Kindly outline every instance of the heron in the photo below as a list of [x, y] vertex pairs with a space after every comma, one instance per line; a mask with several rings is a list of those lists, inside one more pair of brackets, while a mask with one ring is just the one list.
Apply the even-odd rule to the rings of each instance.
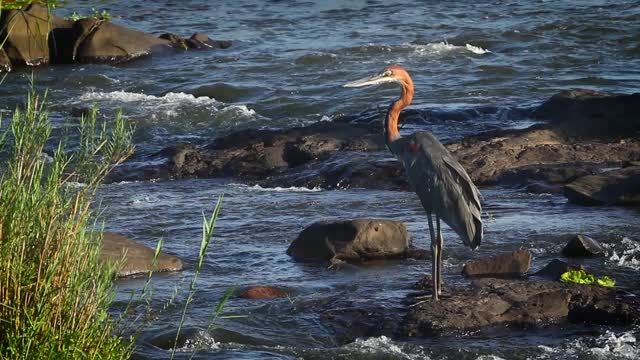
[[[427, 215], [432, 253], [432, 266], [433, 298], [436, 302], [441, 294], [442, 278], [442, 262], [443, 240], [441, 229], [441, 219], [462, 239], [463, 243], [473, 249], [477, 248], [481, 243], [483, 235], [483, 227], [481, 217], [480, 193], [463, 167], [437, 139], [430, 131], [420, 131], [405, 137], [401, 136], [398, 127], [400, 111], [411, 103], [414, 93], [413, 81], [407, 70], [397, 64], [386, 68], [379, 74], [347, 83], [343, 87], [359, 87], [376, 85], [386, 83], [398, 83], [402, 89], [401, 96], [391, 104], [384, 120], [384, 137], [387, 147], [398, 159], [403, 164], [409, 183], [415, 190]], [[435, 227], [432, 219], [435, 215]]]

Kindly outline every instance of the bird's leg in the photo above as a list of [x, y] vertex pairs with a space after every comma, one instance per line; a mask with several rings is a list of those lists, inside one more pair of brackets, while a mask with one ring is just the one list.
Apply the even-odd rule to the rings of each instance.
[[439, 289], [437, 281], [439, 280], [437, 275], [438, 271], [437, 267], [438, 267], [437, 261], [438, 255], [438, 250], [436, 242], [436, 237], [434, 229], [432, 217], [431, 213], [428, 213], [428, 221], [431, 241], [432, 257], [432, 270], [433, 292], [433, 298], [436, 302], [438, 299], [438, 289]]
[[437, 291], [438, 295], [441, 295], [442, 291], [442, 283], [443, 285], [442, 276], [442, 263], [443, 243], [443, 239], [441, 230], [440, 219], [436, 214], [436, 222], [437, 232], [436, 245], [438, 249], [437, 254], [438, 271], [437, 276], [437, 282], [438, 286]]

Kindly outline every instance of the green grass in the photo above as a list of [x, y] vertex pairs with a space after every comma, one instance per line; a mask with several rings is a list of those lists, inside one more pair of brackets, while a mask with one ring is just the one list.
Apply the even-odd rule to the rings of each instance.
[[[99, 125], [94, 113], [83, 119], [79, 127], [80, 145], [73, 151], [68, 151], [63, 142], [55, 146], [51, 156], [44, 155], [45, 146], [49, 143], [51, 131], [45, 106], [46, 94], [42, 97], [30, 92], [24, 109], [16, 109], [10, 127], [0, 138], [6, 160], [0, 162], [0, 285], [0, 358], [74, 358], [113, 359], [128, 358], [132, 350], [132, 339], [113, 336], [117, 330], [108, 313], [112, 298], [113, 269], [99, 263], [98, 254], [101, 235], [91, 203], [99, 184], [114, 165], [124, 161], [132, 152], [131, 138], [132, 130], [119, 115], [108, 132], [106, 125]], [[73, 181], [83, 181], [84, 186], [69, 186]]]
[[63, 1], [59, 0], [0, 0], [0, 9], [5, 10], [13, 10], [22, 9], [27, 6], [33, 3], [39, 3], [47, 7], [56, 7]]

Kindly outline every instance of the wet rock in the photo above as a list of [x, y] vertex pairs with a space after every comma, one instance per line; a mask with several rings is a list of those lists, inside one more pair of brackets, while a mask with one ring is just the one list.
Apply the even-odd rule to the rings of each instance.
[[[177, 166], [166, 157], [164, 163], [157, 161], [138, 176], [134, 174], [127, 179], [145, 180], [144, 174], [166, 173], [169, 178], [225, 176], [258, 183], [264, 186], [303, 186], [328, 188], [368, 188], [398, 190], [410, 190], [402, 167], [385, 147], [379, 122], [359, 124], [348, 123], [349, 116], [337, 116], [335, 122], [321, 122], [305, 127], [282, 130], [243, 130], [214, 140], [210, 145], [194, 149], [192, 160], [185, 167]], [[561, 120], [535, 125], [527, 129], [496, 130], [451, 143], [446, 146], [465, 168], [476, 185], [504, 184], [524, 187], [529, 191], [558, 193], [564, 184], [598, 172], [604, 167], [621, 165], [626, 162], [640, 161], [640, 139], [633, 135], [639, 128], [627, 133], [614, 129], [610, 134], [603, 132], [596, 134], [570, 129], [609, 120], [581, 110], [575, 118], [581, 125], [566, 126]], [[403, 116], [412, 121], [419, 121], [419, 111], [414, 109]], [[163, 153], [175, 151], [175, 145]], [[380, 117], [373, 113], [372, 119]], [[628, 138], [619, 138], [626, 134]]]
[[239, 296], [240, 298], [253, 299], [265, 299], [272, 298], [285, 297], [289, 294], [285, 290], [270, 286], [253, 286], [245, 289]]
[[587, 257], [602, 256], [606, 254], [606, 251], [599, 242], [585, 235], [579, 234], [578, 235], [572, 236], [562, 251], [562, 255], [566, 257]]
[[192, 35], [187, 41], [189, 47], [199, 49], [204, 48], [208, 48], [225, 49], [231, 46], [233, 42], [226, 40], [214, 40], [210, 38], [205, 34], [198, 32]]
[[498, 255], [469, 261], [464, 266], [462, 272], [465, 276], [480, 277], [517, 277], [524, 276], [529, 271], [532, 256], [529, 250], [520, 249], [511, 253]]
[[640, 111], [640, 93], [628, 95], [614, 95], [597, 92], [592, 90], [579, 89], [577, 90], [565, 91], [553, 96], [533, 112], [533, 116], [559, 125], [560, 130], [572, 136], [586, 136], [595, 137], [628, 136], [640, 130], [640, 119], [637, 115]]
[[640, 205], [640, 166], [631, 166], [622, 169], [609, 171], [603, 174], [586, 176], [580, 178], [564, 187], [564, 194], [570, 202], [583, 205]]
[[150, 55], [154, 48], [159, 47], [166, 47], [170, 45], [169, 41], [165, 39], [160, 39], [145, 33], [120, 26], [104, 20], [92, 18], [84, 18], [75, 22], [74, 28], [78, 36], [73, 52], [73, 59], [78, 62], [87, 63], [105, 62], [116, 63], [130, 60], [143, 56]]
[[388, 220], [366, 219], [357, 219], [353, 220], [338, 220], [317, 222], [304, 229], [292, 243], [286, 253], [297, 260], [310, 261], [328, 261], [334, 258], [345, 261], [356, 261], [366, 259], [397, 257], [405, 255], [409, 246], [409, 237], [405, 225], [399, 222]]
[[599, 323], [606, 324], [630, 325], [639, 323], [640, 305], [634, 297], [619, 296], [615, 290], [598, 286], [573, 284], [545, 281], [519, 281], [499, 279], [483, 279], [474, 281], [470, 288], [453, 288], [438, 302], [429, 299], [410, 308], [399, 329], [400, 334], [409, 337], [422, 337], [436, 335], [442, 333], [467, 331], [495, 325], [504, 325], [528, 327], [537, 327], [560, 321]]
[[583, 267], [579, 265], [572, 265], [563, 261], [557, 259], [553, 259], [550, 263], [534, 274], [534, 276], [538, 276], [552, 280], [560, 280], [562, 274], [566, 272], [571, 271], [583, 269]]
[[50, 14], [46, 7], [34, 3], [22, 10], [14, 10], [2, 11], [0, 19], [0, 28], [3, 29], [1, 37], [4, 42], [3, 47], [7, 57], [13, 65], [31, 65], [36, 66], [49, 63], [52, 57], [56, 57], [57, 53], [65, 46], [51, 46], [63, 41], [58, 36], [59, 32], [53, 33], [54, 29], [70, 29], [74, 23]]
[[336, 303], [330, 304], [331, 308], [322, 312], [320, 318], [322, 324], [332, 331], [334, 337], [339, 344], [345, 344], [350, 343], [359, 338], [367, 338], [383, 336], [393, 337], [396, 332], [401, 319], [402, 309], [396, 309], [385, 306], [357, 303], [346, 301], [341, 301]]
[[155, 250], [136, 242], [121, 235], [110, 233], [104, 233], [101, 247], [100, 260], [104, 262], [111, 262], [117, 265], [117, 276], [122, 277], [151, 271], [158, 272], [182, 270], [182, 261], [176, 257], [162, 252], [158, 255], [155, 266], [153, 262]]

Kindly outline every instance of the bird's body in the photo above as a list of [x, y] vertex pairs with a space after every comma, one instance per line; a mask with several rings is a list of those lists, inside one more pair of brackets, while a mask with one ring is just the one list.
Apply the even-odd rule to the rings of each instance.
[[[402, 96], [391, 105], [384, 121], [385, 140], [389, 149], [403, 165], [410, 184], [416, 191], [427, 214], [432, 245], [433, 287], [434, 299], [438, 299], [442, 282], [441, 270], [443, 241], [440, 224], [440, 218], [457, 233], [465, 244], [473, 249], [481, 244], [483, 233], [481, 214], [480, 194], [464, 169], [442, 144], [429, 132], [418, 132], [406, 137], [401, 137], [397, 125], [401, 110], [410, 104], [414, 93], [413, 81], [406, 70], [398, 66], [390, 66], [383, 73], [347, 84], [346, 87], [356, 87], [391, 82], [399, 83], [402, 88]], [[436, 217], [434, 229], [432, 214]]]

